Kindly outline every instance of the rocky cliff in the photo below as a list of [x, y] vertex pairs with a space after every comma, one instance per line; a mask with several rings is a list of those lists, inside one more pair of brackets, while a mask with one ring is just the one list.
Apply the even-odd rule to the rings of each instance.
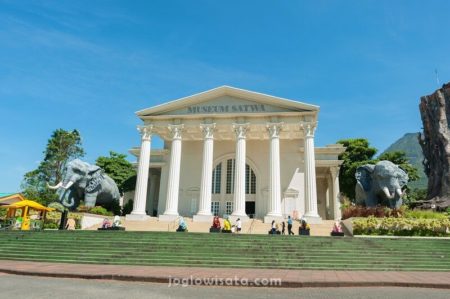
[[438, 208], [445, 208], [450, 205], [450, 132], [449, 128], [450, 122], [450, 82], [430, 95], [422, 97], [419, 107], [423, 124], [423, 133], [419, 135], [419, 140], [424, 156], [424, 170], [428, 177], [428, 193], [427, 197], [430, 201], [423, 206], [425, 208], [434, 205]]

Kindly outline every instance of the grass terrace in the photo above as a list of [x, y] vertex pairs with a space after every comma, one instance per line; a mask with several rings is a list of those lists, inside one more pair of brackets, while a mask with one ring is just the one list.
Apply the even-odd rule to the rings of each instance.
[[251, 235], [186, 233], [152, 232], [88, 231], [53, 231], [33, 232], [5, 231], [0, 233], [0, 259], [73, 263], [172, 266], [252, 268], [361, 270], [450, 271], [450, 239], [379, 238], [347, 238]]

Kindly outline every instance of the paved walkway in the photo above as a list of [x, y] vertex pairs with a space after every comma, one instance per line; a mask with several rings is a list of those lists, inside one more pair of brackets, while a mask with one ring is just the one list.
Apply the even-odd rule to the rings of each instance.
[[429, 272], [375, 271], [290, 270], [272, 269], [248, 269], [185, 267], [120, 266], [116, 265], [100, 265], [34, 262], [20, 261], [0, 260], [0, 272], [14, 274], [54, 277], [115, 280], [165, 283], [174, 285], [178, 284], [203, 285], [286, 287], [339, 287], [384, 286], [436, 288], [450, 289], [450, 272]]

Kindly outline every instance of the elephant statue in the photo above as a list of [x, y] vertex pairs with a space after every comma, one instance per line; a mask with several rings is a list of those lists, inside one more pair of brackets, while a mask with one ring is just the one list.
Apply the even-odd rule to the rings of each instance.
[[405, 171], [395, 164], [389, 161], [383, 160], [374, 165], [367, 164], [357, 168], [355, 175], [357, 182], [355, 187], [356, 201], [359, 205], [364, 203], [367, 207], [374, 207], [378, 205], [386, 205], [392, 208], [399, 208], [402, 204], [403, 188], [407, 183], [409, 178]]
[[59, 201], [63, 206], [71, 210], [75, 210], [79, 205], [81, 200], [84, 200], [85, 207], [93, 207], [96, 205], [100, 205], [109, 206], [116, 202], [119, 203], [120, 195], [118, 188], [114, 180], [104, 173], [102, 169], [98, 166], [87, 163], [79, 159], [75, 159], [67, 163], [64, 175], [63, 180], [54, 186], [47, 185], [51, 189], [61, 190]]

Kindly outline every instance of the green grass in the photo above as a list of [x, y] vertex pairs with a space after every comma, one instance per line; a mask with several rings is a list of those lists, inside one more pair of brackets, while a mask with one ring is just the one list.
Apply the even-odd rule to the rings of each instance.
[[53, 231], [35, 232], [5, 231], [0, 233], [0, 259], [96, 264], [148, 265], [169, 266], [212, 267], [257, 268], [307, 269], [373, 270], [450, 271], [450, 240], [443, 239], [347, 238], [284, 236], [184, 233], [152, 232], [90, 231]]

